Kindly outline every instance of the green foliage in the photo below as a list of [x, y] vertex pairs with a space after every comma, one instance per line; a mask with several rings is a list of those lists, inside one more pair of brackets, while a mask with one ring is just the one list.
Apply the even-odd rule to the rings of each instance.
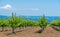
[[46, 28], [46, 27], [48, 23], [44, 15], [39, 19], [38, 23], [39, 21], [39, 26], [42, 28]]
[[8, 21], [4, 19], [1, 19], [0, 22], [0, 27], [4, 26], [4, 27], [8, 26]]
[[38, 24], [40, 23], [36, 21], [36, 23], [35, 21], [33, 25], [36, 26], [41, 26]]
[[23, 17], [19, 17], [18, 26], [19, 27], [24, 27], [26, 22]]
[[18, 23], [19, 23], [19, 21], [18, 17], [14, 16], [12, 17], [14, 18], [11, 18], [8, 20], [9, 24], [12, 28], [16, 28]]
[[60, 27], [60, 19], [53, 21], [49, 24], [52, 26]]
[[27, 20], [27, 26], [34, 26], [35, 22], [31, 20]]

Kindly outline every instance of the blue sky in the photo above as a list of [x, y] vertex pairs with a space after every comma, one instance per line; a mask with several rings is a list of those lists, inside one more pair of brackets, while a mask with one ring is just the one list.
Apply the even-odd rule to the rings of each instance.
[[12, 11], [13, 12], [17, 14], [17, 16], [23, 15], [24, 16], [40, 16], [44, 14], [47, 16], [60, 16], [60, 0], [0, 0], [0, 15], [11, 16]]

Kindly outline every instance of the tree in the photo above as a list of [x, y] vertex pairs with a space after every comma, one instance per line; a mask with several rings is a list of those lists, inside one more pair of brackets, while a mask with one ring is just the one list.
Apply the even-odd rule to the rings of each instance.
[[38, 20], [39, 24], [40, 28], [41, 26], [41, 30], [38, 32], [42, 33], [47, 26], [48, 23], [44, 15]]
[[18, 20], [18, 16], [17, 18], [15, 14], [14, 16], [12, 12], [12, 18], [11, 18], [8, 20], [11, 28], [12, 28], [12, 33], [15, 33], [15, 29], [16, 29], [18, 25], [17, 25], [19, 21]]

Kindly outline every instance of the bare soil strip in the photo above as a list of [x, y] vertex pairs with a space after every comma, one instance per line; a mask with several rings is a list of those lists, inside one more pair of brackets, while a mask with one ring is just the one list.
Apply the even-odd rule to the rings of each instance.
[[[44, 33], [37, 33], [38, 30], [40, 30], [40, 27], [27, 27], [27, 28], [19, 30], [17, 27], [16, 32], [16, 34], [12, 34], [11, 31], [10, 27], [9, 29], [8, 27], [7, 30], [5, 29], [7, 31], [1, 32], [0, 33], [0, 37], [60, 37], [60, 31], [58, 31], [54, 30], [52, 27], [48, 27], [42, 32]], [[0, 29], [1, 31], [1, 27]]]

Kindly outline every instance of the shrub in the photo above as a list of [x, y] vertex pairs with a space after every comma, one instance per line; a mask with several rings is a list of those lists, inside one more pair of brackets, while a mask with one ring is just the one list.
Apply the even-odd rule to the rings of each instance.
[[39, 32], [41, 32], [46, 28], [48, 23], [44, 15], [38, 20], [39, 24], [40, 28], [41, 26], [41, 31]]

